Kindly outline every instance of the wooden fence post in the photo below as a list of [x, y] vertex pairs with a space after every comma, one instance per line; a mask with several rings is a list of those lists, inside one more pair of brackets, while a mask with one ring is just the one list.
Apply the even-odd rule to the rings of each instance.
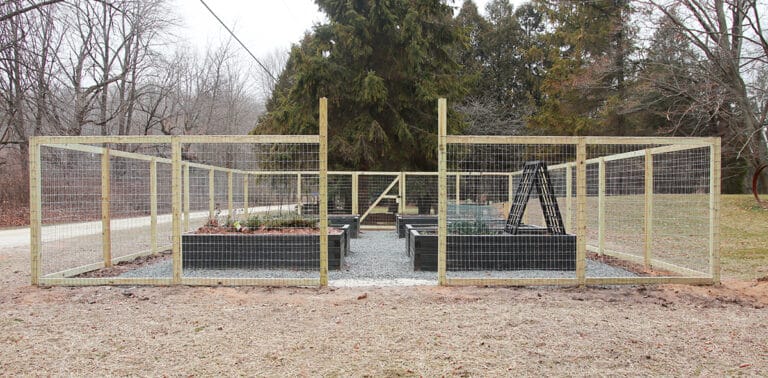
[[228, 194], [228, 217], [231, 221], [235, 221], [234, 213], [234, 209], [233, 186], [233, 171], [229, 170], [227, 172], [227, 178], [228, 182], [227, 186]]
[[319, 223], [320, 229], [320, 286], [328, 286], [328, 221], [327, 174], [327, 156], [328, 152], [327, 145], [328, 113], [327, 102], [327, 98], [324, 97], [320, 99], [319, 108], [319, 145]]
[[216, 216], [215, 211], [215, 171], [212, 167], [209, 171], [209, 178], [208, 182], [209, 186], [209, 220], [213, 220]]
[[577, 147], [577, 207], [576, 211], [577, 215], [577, 232], [576, 274], [578, 285], [583, 287], [586, 283], [586, 198], [587, 194], [586, 187], [586, 145], [584, 137], [579, 137], [579, 141]]
[[605, 160], [602, 156], [598, 161], [599, 171], [598, 198], [598, 251], [601, 256], [604, 252], [605, 248], [606, 224], [606, 171]]
[[573, 186], [573, 176], [572, 178], [573, 170], [573, 164], [567, 163], [565, 167], [566, 173], [566, 202], [565, 221], [565, 225], [567, 232], [573, 232], [572, 224], [573, 208], [572, 200]]
[[709, 190], [710, 194], [709, 203], [709, 248], [710, 274], [715, 284], [720, 284], [720, 206], [721, 184], [721, 138], [713, 138], [710, 149], [710, 186]]
[[[446, 269], [447, 265], [447, 162], [447, 102], [445, 98], [438, 99], [438, 265], [438, 285], [447, 285]], [[459, 190], [459, 177], [458, 173], [456, 177], [457, 205], [458, 205], [459, 198], [458, 194]]]
[[190, 180], [189, 173], [190, 171], [188, 163], [183, 163], [183, 200], [184, 222], [183, 226], [184, 232], [188, 232], [190, 224]]
[[30, 182], [29, 186], [30, 194], [30, 241], [31, 275], [31, 284], [35, 286], [39, 285], [39, 280], [42, 272], [41, 261], [42, 244], [41, 242], [42, 236], [41, 232], [42, 228], [42, 212], [41, 197], [42, 176], [40, 146], [37, 142], [37, 137], [32, 137], [29, 141], [29, 178]]
[[151, 223], [150, 227], [151, 247], [151, 253], [154, 254], [158, 252], [157, 239], [158, 241], [157, 225], [157, 160], [153, 157], [150, 163], [150, 213]]
[[102, 231], [102, 248], [104, 264], [105, 267], [112, 267], [111, 240], [110, 200], [110, 152], [109, 148], [104, 148], [101, 159], [101, 209]]
[[297, 173], [297, 187], [296, 191], [297, 199], [297, 211], [298, 215], [302, 215], [302, 209], [303, 205], [302, 196], [302, 177], [301, 173]]
[[359, 172], [352, 173], [352, 214], [358, 215], [360, 214], [359, 207], [359, 197], [358, 199], [359, 191]]
[[647, 270], [651, 268], [653, 232], [653, 194], [654, 188], [653, 169], [653, 156], [650, 149], [645, 149], [645, 156], [644, 189], [644, 242], [643, 246], [644, 264], [644, 268]]
[[173, 230], [172, 243], [172, 284], [180, 284], [182, 275], [181, 236], [182, 221], [181, 217], [182, 207], [181, 199], [182, 193], [182, 179], [181, 175], [182, 171], [181, 144], [177, 138], [173, 138], [171, 143], [172, 147], [172, 226]]

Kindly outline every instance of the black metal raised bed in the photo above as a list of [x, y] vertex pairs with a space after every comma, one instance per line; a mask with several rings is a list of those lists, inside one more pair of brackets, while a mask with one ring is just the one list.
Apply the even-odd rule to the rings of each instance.
[[433, 226], [437, 226], [438, 222], [438, 217], [435, 215], [418, 215], [396, 214], [396, 229], [398, 233], [398, 238], [404, 238], [406, 235], [405, 225], [408, 224], [414, 225]]
[[328, 216], [329, 226], [334, 227], [341, 227], [345, 225], [349, 225], [349, 238], [359, 238], [359, 227], [360, 229], [359, 215], [339, 214], [333, 214]]
[[[542, 270], [571, 271], [575, 270], [576, 254], [576, 236], [571, 234], [559, 235], [548, 235], [546, 228], [520, 227], [516, 235], [501, 232], [493, 235], [447, 235], [446, 269], [450, 271], [507, 270]], [[408, 252], [412, 257], [414, 270], [437, 271], [437, 234], [430, 230], [411, 228], [409, 238]]]
[[[182, 238], [182, 266], [186, 269], [285, 269], [308, 270], [319, 269], [319, 235], [275, 234], [183, 234]], [[347, 253], [349, 245], [348, 241], [349, 225], [340, 227], [342, 233], [328, 236], [328, 261], [329, 269], [338, 270], [344, 263], [344, 257]]]

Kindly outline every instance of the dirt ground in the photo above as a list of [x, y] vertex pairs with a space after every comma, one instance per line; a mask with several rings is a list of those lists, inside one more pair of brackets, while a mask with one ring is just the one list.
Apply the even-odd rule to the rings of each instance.
[[527, 375], [768, 375], [768, 282], [727, 281], [722, 287], [671, 286], [606, 288], [469, 288], [413, 287], [321, 289], [281, 288], [135, 287], [37, 288], [29, 286], [28, 248], [0, 248], [0, 376], [92, 376], [137, 375], [162, 376], [478, 376]]

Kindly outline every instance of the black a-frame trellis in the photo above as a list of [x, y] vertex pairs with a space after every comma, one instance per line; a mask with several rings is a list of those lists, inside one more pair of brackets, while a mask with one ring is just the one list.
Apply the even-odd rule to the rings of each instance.
[[529, 197], [534, 187], [536, 187], [549, 234], [558, 235], [564, 235], [566, 232], [552, 186], [546, 163], [541, 161], [530, 161], [525, 164], [520, 182], [519, 182], [505, 227], [505, 232], [512, 234], [517, 234], [520, 228], [523, 214], [524, 214]]

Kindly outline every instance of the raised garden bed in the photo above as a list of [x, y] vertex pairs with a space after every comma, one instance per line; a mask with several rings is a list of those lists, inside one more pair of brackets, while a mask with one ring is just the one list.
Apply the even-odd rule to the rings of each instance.
[[[487, 235], [448, 235], [447, 246], [446, 267], [448, 271], [469, 270], [541, 270], [574, 271], [576, 263], [576, 235], [548, 235], [546, 229], [527, 226], [520, 228], [517, 235], [502, 233]], [[437, 271], [437, 235], [434, 231], [420, 230], [414, 227], [410, 231], [408, 251], [412, 257], [414, 270]]]
[[[319, 269], [319, 249], [320, 237], [316, 230], [309, 229], [304, 231], [290, 230], [294, 233], [240, 233], [236, 232], [220, 234], [210, 233], [190, 233], [182, 235], [182, 263], [184, 269], [283, 269], [312, 270]], [[349, 225], [338, 228], [329, 229], [328, 242], [328, 261], [329, 269], [338, 270], [344, 263], [344, 257], [347, 253], [349, 245], [348, 239]]]
[[435, 215], [418, 215], [396, 214], [396, 229], [398, 233], [398, 238], [404, 238], [406, 235], [405, 224], [417, 225], [432, 226], [437, 226], [438, 222], [438, 217]]
[[329, 226], [334, 227], [342, 227], [345, 225], [349, 225], [349, 234], [348, 232], [350, 238], [359, 238], [359, 227], [360, 229], [359, 215], [353, 215], [343, 214], [341, 215], [335, 214], [328, 216]]

